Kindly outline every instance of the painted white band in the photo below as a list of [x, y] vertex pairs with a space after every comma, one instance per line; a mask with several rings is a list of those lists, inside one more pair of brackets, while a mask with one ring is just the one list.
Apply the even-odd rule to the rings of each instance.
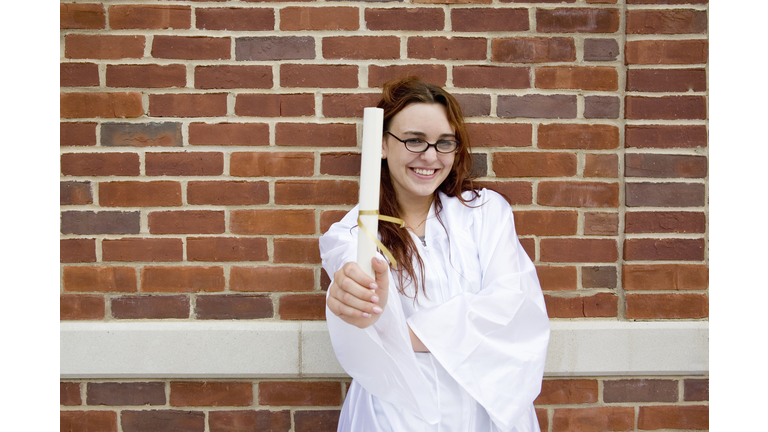
[[[325, 322], [189, 321], [181, 322], [61, 322], [60, 327], [60, 375], [62, 379], [137, 378], [317, 378], [346, 377], [333, 352]], [[552, 321], [552, 331], [545, 369], [546, 376], [620, 376], [703, 375], [708, 373], [708, 321], [684, 322]]]

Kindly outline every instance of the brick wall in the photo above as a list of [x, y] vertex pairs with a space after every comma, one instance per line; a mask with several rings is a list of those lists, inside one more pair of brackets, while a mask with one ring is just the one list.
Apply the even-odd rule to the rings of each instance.
[[[513, 201], [520, 240], [537, 266], [551, 319], [708, 320], [708, 0], [577, 0], [553, 1], [445, 0], [304, 2], [123, 0], [104, 2], [61, 2], [60, 129], [61, 279], [60, 314], [61, 320], [322, 320], [328, 276], [321, 271], [317, 238], [356, 203], [362, 107], [374, 105], [383, 82], [410, 73], [445, 87], [459, 99], [467, 119], [481, 185], [495, 188]], [[144, 421], [179, 421], [193, 430], [216, 430], [215, 421], [234, 422], [201, 407], [250, 407], [239, 414], [258, 424], [286, 424], [298, 432], [306, 424], [334, 423], [326, 411], [338, 410], [344, 383], [327, 384], [298, 380], [287, 384], [299, 402], [263, 403], [261, 382], [215, 383], [219, 393], [200, 401], [175, 399], [198, 382], [150, 382], [146, 390], [136, 383], [62, 382], [62, 420], [85, 432], [104, 419], [118, 431], [139, 430]], [[583, 393], [582, 384], [599, 390], [582, 402], [541, 396], [538, 404], [545, 431], [594, 430], [589, 418], [614, 419], [598, 430], [706, 429], [707, 403], [684, 396], [693, 378], [647, 378], [628, 382], [607, 378], [551, 381], [557, 394]], [[153, 394], [163, 420], [146, 419], [122, 400], [105, 404], [130, 408], [109, 409], [87, 398], [111, 388], [119, 394]], [[607, 389], [626, 388], [618, 399], [606, 399]], [[338, 394], [330, 403], [325, 393]]]

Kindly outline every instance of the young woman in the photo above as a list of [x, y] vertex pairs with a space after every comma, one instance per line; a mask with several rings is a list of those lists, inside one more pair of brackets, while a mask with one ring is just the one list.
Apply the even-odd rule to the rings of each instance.
[[328, 290], [326, 316], [333, 347], [340, 364], [353, 379], [346, 397], [339, 422], [338, 431], [370, 432], [437, 431], [443, 432], [540, 431], [533, 404], [540, 390], [549, 335], [549, 322], [535, 268], [518, 241], [510, 205], [495, 191], [474, 189], [469, 174], [472, 167], [469, 142], [460, 108], [454, 97], [440, 88], [410, 77], [386, 84], [379, 107], [384, 109], [380, 214], [404, 219], [406, 228], [387, 222], [379, 222], [379, 237], [395, 258], [397, 269], [380, 256], [372, 260], [376, 280], [364, 274], [355, 262], [358, 231], [356, 207], [319, 239], [323, 267], [333, 280]]

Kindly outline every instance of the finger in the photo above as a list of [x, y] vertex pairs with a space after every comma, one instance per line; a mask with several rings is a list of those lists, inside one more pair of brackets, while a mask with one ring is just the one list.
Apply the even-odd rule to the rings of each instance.
[[353, 262], [346, 263], [342, 269], [344, 271], [344, 275], [352, 279], [360, 285], [367, 288], [371, 288], [371, 284], [375, 282], [373, 278], [372, 278], [361, 269], [358, 264]]
[[347, 317], [350, 318], [367, 318], [371, 316], [370, 312], [365, 312], [345, 304], [337, 299], [330, 296], [327, 301], [329, 308], [333, 313], [341, 318]]
[[378, 301], [378, 296], [372, 291], [361, 286], [348, 277], [332, 295], [341, 303], [364, 313], [380, 313], [381, 309], [374, 304]]
[[376, 280], [377, 288], [381, 288], [388, 289], [388, 274], [389, 266], [385, 260], [375, 257], [372, 260], [372, 267], [374, 271]]

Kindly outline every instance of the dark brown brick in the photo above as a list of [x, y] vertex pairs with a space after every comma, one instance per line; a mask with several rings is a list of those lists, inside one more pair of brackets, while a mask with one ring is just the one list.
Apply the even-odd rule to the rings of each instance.
[[584, 266], [582, 269], [582, 286], [585, 288], [606, 288], [613, 289], [617, 287], [617, 272], [616, 267], [610, 266]]
[[490, 115], [491, 101], [490, 95], [486, 94], [458, 94], [454, 96], [457, 100], [465, 117], [482, 116], [486, 116]]
[[585, 96], [584, 101], [584, 117], [589, 119], [594, 118], [616, 119], [620, 117], [621, 109], [621, 102], [618, 97], [608, 96]]
[[625, 100], [625, 118], [630, 119], [678, 120], [687, 119], [707, 119], [707, 113], [706, 98], [703, 96], [673, 96], [653, 97], [627, 96]]
[[547, 181], [545, 182], [540, 182], [538, 186], [538, 203], [542, 205], [549, 206], [586, 207], [618, 207], [619, 203], [619, 185], [615, 183], [585, 182], [569, 182]]
[[223, 174], [224, 163], [223, 154], [219, 152], [183, 152], [161, 153], [153, 152], [145, 154], [145, 170], [147, 176], [215, 176]]
[[77, 406], [82, 404], [82, 401], [80, 391], [80, 383], [76, 382], [60, 382], [60, 404], [64, 406]]
[[657, 232], [670, 233], [704, 233], [706, 230], [706, 215], [701, 212], [676, 212], [627, 212], [625, 216], [625, 233], [653, 233]]
[[518, 205], [531, 204], [532, 202], [533, 191], [531, 182], [525, 181], [476, 181], [475, 184], [477, 188], [487, 188], [495, 191], [501, 194], [513, 205]]
[[684, 401], [709, 401], [709, 380], [707, 377], [702, 379], [684, 379]]
[[173, 122], [150, 122], [148, 123], [103, 123], [101, 126], [101, 135], [100, 142], [102, 146], [111, 147], [125, 146], [134, 147], [181, 147], [183, 144], [183, 140], [181, 128], [181, 123]]
[[190, 36], [177, 36], [155, 35], [153, 41], [151, 55], [155, 58], [201, 60], [220, 60], [231, 58], [230, 53], [231, 39], [228, 37], [219, 38]]
[[98, 86], [100, 82], [98, 69], [98, 65], [91, 63], [60, 63], [60, 86], [65, 87]]
[[206, 295], [197, 297], [196, 306], [196, 315], [197, 319], [253, 319], [272, 318], [274, 314], [272, 300], [267, 296], [258, 296], [235, 294], [230, 295]]
[[266, 36], [264, 37], [243, 37], [235, 39], [235, 52], [236, 60], [241, 61], [266, 61], [289, 60], [303, 60], [315, 58], [315, 41], [313, 37], [309, 36]]
[[91, 262], [96, 262], [95, 239], [90, 239], [75, 238], [71, 239], [60, 239], [60, 263], [66, 263]]
[[569, 238], [544, 238], [540, 240], [540, 260], [543, 262], [576, 262], [583, 263], [592, 262], [597, 263], [601, 262], [610, 263], [615, 262], [618, 258], [618, 249], [616, 240], [610, 239], [591, 239]]
[[273, 87], [272, 66], [250, 65], [215, 65], [213, 66], [199, 66], [195, 68], [195, 88], [202, 89], [231, 89], [244, 88], [269, 89]]
[[86, 403], [89, 405], [98, 405], [119, 406], [164, 405], [166, 402], [165, 391], [165, 383], [161, 382], [89, 382], [86, 389], [87, 395]]
[[146, 64], [140, 65], [107, 65], [106, 76], [106, 86], [111, 87], [125, 88], [125, 87], [148, 88], [186, 87], [186, 67], [181, 64], [164, 65]]
[[337, 430], [340, 414], [340, 410], [297, 410], [294, 415], [295, 427], [295, 432], [332, 432]]
[[661, 239], [633, 238], [624, 240], [624, 259], [629, 261], [658, 260], [704, 261], [705, 257], [705, 243], [704, 239], [675, 239], [673, 238]]
[[233, 411], [209, 411], [209, 424], [210, 432], [256, 431], [287, 432], [291, 429], [291, 412], [288, 410], [279, 411], [261, 410], [256, 411], [250, 410], [237, 410]]
[[322, 174], [350, 176], [359, 176], [361, 164], [361, 153], [321, 153], [320, 172]]
[[584, 52], [583, 56], [585, 61], [613, 61], [617, 59], [620, 53], [620, 49], [616, 39], [584, 39]]
[[626, 87], [627, 91], [652, 92], [702, 92], [707, 90], [707, 78], [705, 69], [631, 69], [627, 71], [627, 80]]
[[391, 31], [404, 30], [418, 31], [439, 30], [443, 30], [445, 26], [444, 11], [439, 8], [392, 8], [388, 9], [372, 8], [366, 8], [364, 14], [365, 23], [368, 30], [387, 30]]
[[238, 181], [189, 181], [187, 188], [187, 203], [194, 205], [202, 205], [206, 204], [217, 205], [250, 205], [265, 204], [269, 202], [269, 184], [265, 181], [254, 182]]
[[190, 317], [190, 299], [184, 295], [131, 295], [111, 298], [111, 313], [113, 318], [120, 319], [185, 319]]
[[321, 233], [325, 233], [331, 226], [333, 224], [342, 220], [342, 218], [346, 215], [347, 211], [341, 210], [326, 210], [321, 212], [320, 221], [320, 225]]
[[697, 207], [704, 206], [706, 202], [705, 193], [705, 185], [698, 183], [626, 183], [626, 205], [629, 207], [650, 206], [661, 207]]
[[536, 9], [536, 31], [546, 33], [550, 32], [559, 33], [568, 32], [583, 33], [614, 33], [618, 31], [621, 18], [619, 9], [595, 8], [557, 8], [555, 9]]
[[92, 190], [90, 182], [62, 181], [60, 184], [60, 205], [78, 205], [93, 204], [93, 199]]
[[216, 30], [247, 31], [262, 31], [275, 30], [275, 10], [271, 8], [225, 8], [196, 8], [195, 13], [195, 20], [197, 29]]
[[453, 66], [453, 72], [454, 86], [462, 88], [493, 88], [516, 89], [522, 89], [531, 87], [529, 68], [498, 66], [481, 66]]
[[341, 404], [341, 385], [339, 382], [327, 381], [320, 381], [316, 382], [306, 381], [301, 382], [279, 381], [263, 381], [259, 383], [258, 394], [258, 401], [260, 405], [275, 406], [336, 406]]
[[86, 211], [65, 211], [61, 213], [61, 234], [77, 234], [81, 235], [94, 234], [138, 234], [140, 231], [140, 212], [103, 211], [102, 212]]
[[365, 94], [324, 94], [322, 101], [323, 116], [327, 118], [350, 117], [363, 117], [365, 107], [372, 107], [376, 105], [381, 97], [381, 94], [370, 93]]
[[117, 415], [116, 411], [98, 410], [92, 411], [60, 411], [60, 431], [93, 432], [117, 432]]
[[618, 235], [619, 217], [619, 213], [598, 213], [588, 212], [584, 214], [584, 235], [601, 235], [605, 236]]
[[162, 410], [122, 410], [120, 419], [122, 430], [124, 432], [161, 431], [198, 432], [203, 432], [205, 429], [205, 413], [202, 411], [194, 411], [172, 410], [164, 409]]
[[189, 127], [189, 145], [222, 145], [245, 146], [265, 146], [269, 145], [269, 125], [262, 123], [219, 123], [215, 124], [199, 123], [191, 123]]
[[621, 380], [605, 380], [603, 383], [603, 400], [607, 403], [634, 402], [676, 402], [678, 399], [678, 383], [676, 380], [656, 379], [623, 379]]
[[88, 122], [84, 123], [74, 122], [62, 122], [60, 125], [60, 146], [95, 146], [97, 142], [96, 139], [96, 123], [92, 123]]
[[267, 242], [265, 238], [244, 238], [222, 237], [187, 238], [187, 261], [194, 261], [224, 262], [231, 261], [267, 261], [269, 258], [267, 248]]
[[708, 132], [706, 126], [700, 125], [628, 125], [625, 129], [625, 142], [627, 147], [644, 148], [684, 148], [707, 147]]
[[627, 15], [626, 30], [627, 34], [706, 34], [708, 27], [707, 10], [679, 9], [673, 9], [655, 10], [641, 9], [639, 10], [628, 10]]
[[562, 37], [545, 38], [543, 37], [525, 37], [521, 38], [494, 38], [491, 43], [492, 57], [492, 62], [521, 63], [564, 62], [571, 62], [576, 60], [576, 51], [574, 42], [572, 38]]
[[523, 8], [510, 9], [504, 8], [464, 8], [460, 9], [452, 9], [450, 17], [451, 21], [451, 27], [454, 32], [483, 32], [498, 31], [502, 32], [525, 31], [529, 30], [529, 20], [528, 11]]
[[272, 117], [284, 117], [313, 116], [315, 113], [315, 100], [314, 95], [307, 93], [301, 94], [241, 94], [236, 97], [235, 114], [239, 116]]
[[498, 96], [497, 110], [497, 115], [502, 118], [576, 118], [577, 110], [577, 103], [576, 96], [570, 95], [547, 95], [529, 94], [520, 96], [510, 95], [502, 95]]
[[659, 178], [705, 178], [707, 175], [707, 156], [683, 155], [655, 154], [625, 154], [625, 176], [630, 177]]

